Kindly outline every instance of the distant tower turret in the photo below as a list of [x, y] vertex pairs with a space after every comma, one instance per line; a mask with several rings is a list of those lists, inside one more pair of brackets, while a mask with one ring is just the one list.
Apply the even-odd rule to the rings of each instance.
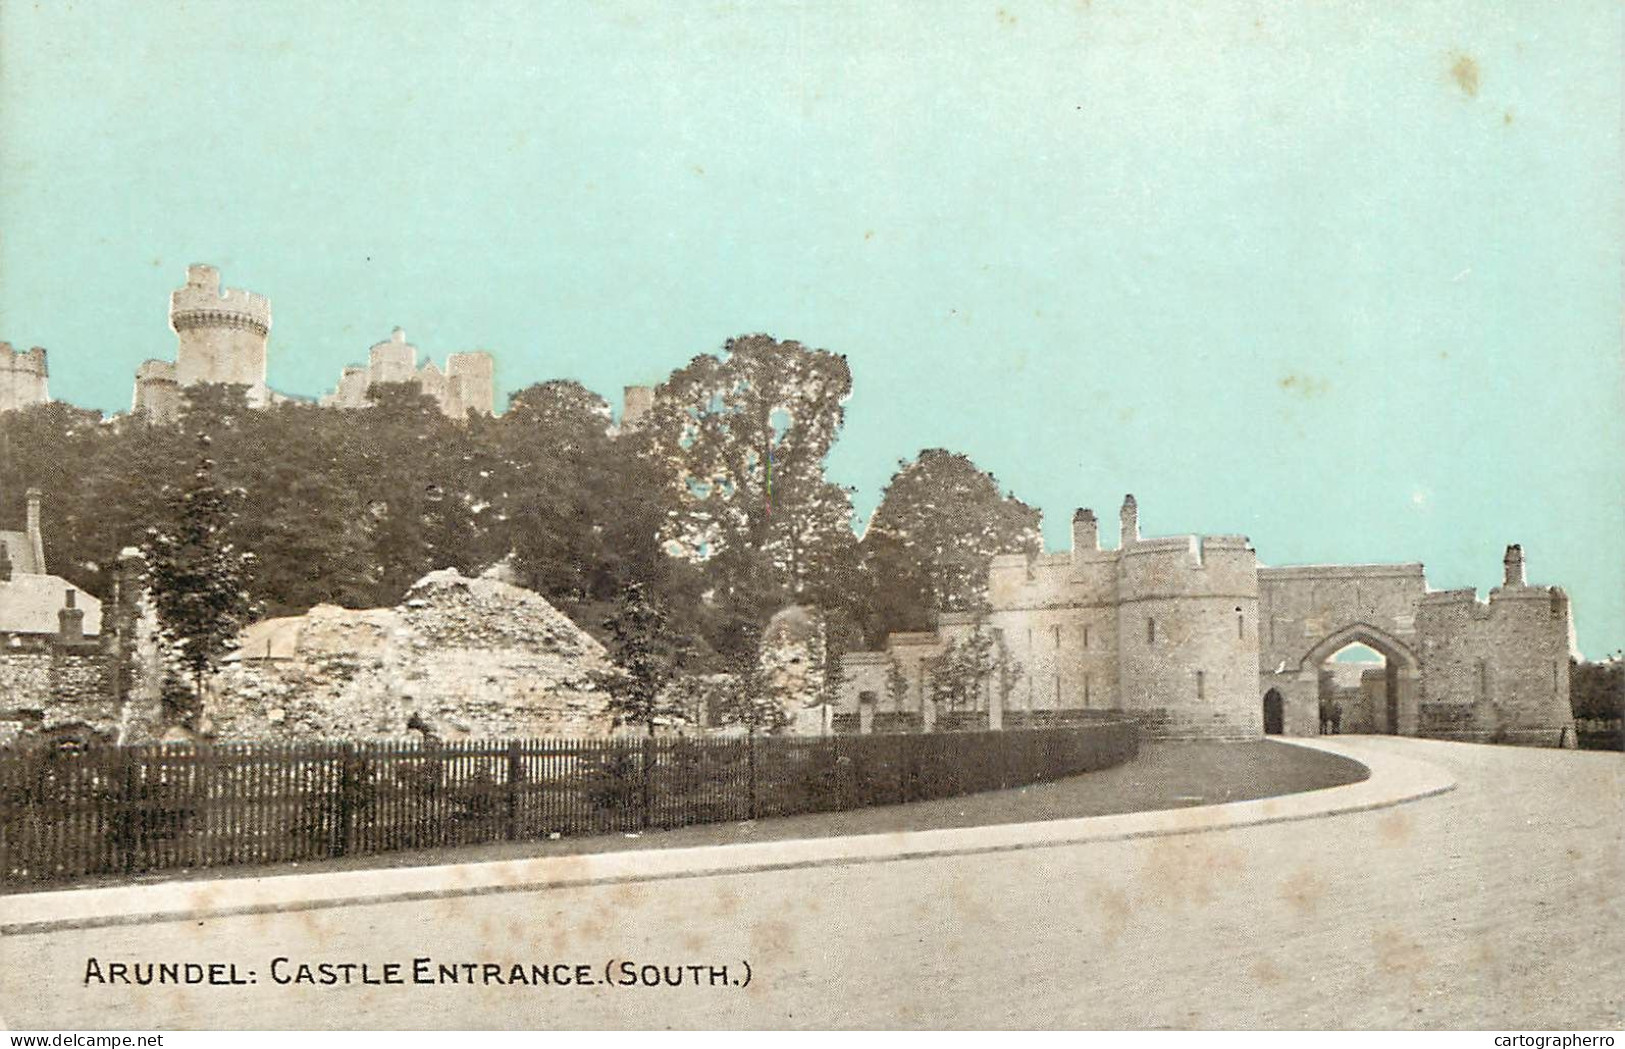
[[1137, 504], [1135, 498], [1132, 494], [1127, 494], [1120, 510], [1120, 548], [1126, 549], [1140, 540], [1140, 534], [1138, 520]]
[[1072, 522], [1072, 548], [1074, 555], [1084, 552], [1094, 552], [1099, 550], [1098, 533], [1098, 524], [1095, 513], [1089, 508], [1080, 508], [1075, 511]]
[[459, 419], [470, 410], [482, 415], [494, 415], [494, 359], [490, 353], [483, 350], [450, 354], [447, 359], [447, 377], [457, 381], [460, 399], [456, 412], [448, 412]]
[[0, 411], [16, 410], [48, 402], [46, 351], [36, 346], [28, 351], [14, 351], [10, 343], [0, 342]]
[[219, 270], [207, 265], [193, 265], [188, 268], [186, 285], [171, 294], [169, 321], [178, 337], [175, 379], [181, 388], [198, 383], [229, 383], [249, 386], [251, 399], [262, 400], [266, 395], [267, 342], [271, 323], [270, 305], [266, 297], [239, 289], [221, 287]]

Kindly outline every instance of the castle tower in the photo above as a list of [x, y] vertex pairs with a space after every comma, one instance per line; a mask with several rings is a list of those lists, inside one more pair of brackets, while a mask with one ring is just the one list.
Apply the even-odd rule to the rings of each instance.
[[[1505, 585], [1491, 590], [1485, 602], [1471, 588], [1429, 592], [1418, 603], [1415, 623], [1420, 637], [1425, 716], [1437, 719], [1443, 711], [1454, 711], [1452, 737], [1547, 746], [1573, 746], [1573, 717], [1569, 692], [1569, 662], [1575, 651], [1570, 599], [1560, 587], [1527, 586], [1521, 546], [1509, 546], [1503, 561]], [[1422, 735], [1437, 734], [1424, 725]]]
[[406, 341], [404, 330], [396, 326], [388, 340], [375, 344], [369, 350], [368, 384], [414, 382], [417, 377], [416, 372], [417, 348]]
[[448, 413], [459, 419], [463, 418], [469, 410], [488, 416], [494, 414], [494, 359], [490, 353], [482, 351], [449, 354], [446, 375], [455, 382], [459, 395], [457, 411]]
[[36, 346], [28, 351], [14, 351], [10, 343], [0, 342], [0, 411], [16, 410], [48, 402], [46, 350]]
[[1256, 555], [1244, 536], [1187, 536], [1139, 539], [1126, 502], [1124, 544], [1118, 559], [1118, 647], [1120, 696], [1123, 708], [1143, 713], [1150, 735], [1177, 738], [1255, 738], [1263, 734], [1262, 714], [1258, 699], [1258, 576]]
[[263, 400], [266, 395], [267, 342], [271, 323], [270, 305], [266, 297], [240, 289], [221, 287], [219, 270], [207, 265], [190, 265], [185, 286], [171, 293], [169, 323], [179, 338], [174, 377], [181, 388], [198, 383], [228, 383], [249, 386], [251, 400]]
[[136, 374], [132, 410], [136, 414], [146, 414], [154, 423], [165, 423], [173, 420], [180, 413], [181, 397], [176, 375], [176, 367], [173, 362], [150, 359], [139, 365]]

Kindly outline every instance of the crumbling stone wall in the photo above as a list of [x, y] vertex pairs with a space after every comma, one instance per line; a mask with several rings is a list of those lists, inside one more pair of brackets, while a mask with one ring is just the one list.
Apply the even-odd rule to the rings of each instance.
[[112, 685], [113, 659], [96, 644], [62, 645], [48, 638], [18, 638], [0, 649], [0, 737], [14, 738], [69, 733], [109, 742], [118, 741], [121, 710]]
[[608, 695], [595, 686], [592, 675], [609, 667], [603, 647], [538, 595], [494, 580], [467, 578], [449, 570], [430, 574], [414, 586], [397, 609], [353, 611], [322, 605], [303, 616], [292, 659], [264, 659], [249, 651], [220, 674], [206, 708], [205, 734], [217, 740], [408, 739], [427, 731], [441, 738], [488, 737], [593, 736], [609, 733]]

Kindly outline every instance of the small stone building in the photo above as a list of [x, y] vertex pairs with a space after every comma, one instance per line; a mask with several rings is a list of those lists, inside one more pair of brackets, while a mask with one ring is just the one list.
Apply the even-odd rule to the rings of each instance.
[[32, 488], [26, 494], [26, 523], [24, 531], [0, 531], [0, 745], [31, 734], [116, 740], [121, 713], [114, 686], [114, 662], [102, 636], [102, 607], [99, 601], [71, 583], [46, 571], [41, 526], [41, 495]]
[[536, 593], [492, 579], [468, 578], [451, 569], [431, 573], [416, 583], [397, 608], [354, 610], [321, 605], [300, 616], [271, 619], [250, 626], [217, 679], [207, 706], [203, 735], [217, 741], [284, 741], [494, 737], [597, 736], [609, 734], [608, 695], [594, 684], [593, 675], [610, 667], [603, 646]]

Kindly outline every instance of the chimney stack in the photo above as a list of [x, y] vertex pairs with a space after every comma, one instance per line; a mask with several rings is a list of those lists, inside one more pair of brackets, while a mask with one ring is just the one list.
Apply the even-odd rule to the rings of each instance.
[[1525, 587], [1526, 583], [1525, 567], [1521, 545], [1514, 544], [1507, 546], [1503, 561], [1504, 569], [1503, 586], [1508, 588]]
[[1125, 549], [1132, 545], [1139, 540], [1140, 536], [1136, 499], [1131, 493], [1125, 496], [1120, 513], [1120, 548]]
[[59, 626], [58, 641], [63, 644], [78, 644], [84, 640], [83, 624], [85, 612], [76, 606], [76, 592], [70, 587], [65, 593], [65, 606], [59, 610]]
[[1087, 508], [1080, 508], [1075, 511], [1072, 523], [1072, 550], [1074, 555], [1087, 551], [1091, 552], [1099, 550], [1098, 531], [1098, 522], [1092, 510]]
[[30, 487], [26, 492], [27, 504], [26, 528], [34, 563], [34, 572], [38, 574], [46, 574], [46, 568], [40, 522], [41, 496], [39, 489]]

